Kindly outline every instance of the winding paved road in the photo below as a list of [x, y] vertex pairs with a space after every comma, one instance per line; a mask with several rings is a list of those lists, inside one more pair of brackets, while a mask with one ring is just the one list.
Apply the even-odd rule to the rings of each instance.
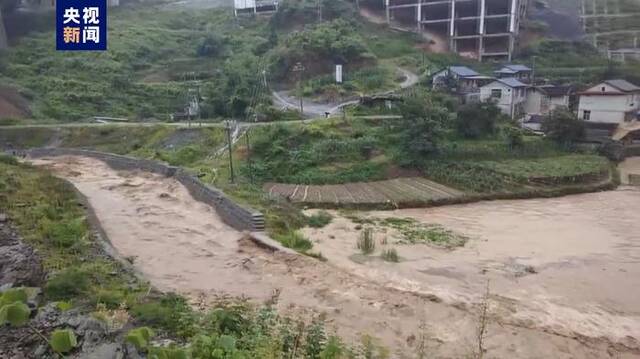
[[[333, 115], [340, 111], [344, 107], [359, 103], [359, 99], [354, 99], [339, 103], [319, 103], [303, 99], [303, 115], [307, 117], [314, 117], [325, 116], [326, 114]], [[284, 109], [291, 109], [298, 110], [300, 106], [299, 98], [290, 95], [291, 91], [273, 91], [272, 96], [274, 104]], [[406, 78], [399, 85], [400, 90], [415, 86], [419, 81], [419, 76], [416, 74], [403, 68], [397, 67], [396, 70]], [[382, 94], [389, 94], [396, 91], [389, 91]]]

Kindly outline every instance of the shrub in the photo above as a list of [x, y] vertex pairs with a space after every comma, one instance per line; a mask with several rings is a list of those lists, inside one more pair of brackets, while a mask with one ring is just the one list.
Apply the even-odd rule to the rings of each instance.
[[466, 138], [477, 138], [495, 134], [497, 128], [496, 126], [498, 122], [503, 116], [499, 108], [494, 103], [488, 102], [469, 104], [463, 106], [458, 110], [455, 125], [457, 132], [462, 136]]
[[214, 57], [222, 53], [224, 45], [224, 39], [217, 35], [213, 34], [208, 34], [199, 41], [196, 51], [197, 55], [201, 57]]
[[307, 222], [310, 227], [316, 228], [320, 228], [324, 227], [329, 224], [332, 220], [332, 218], [331, 214], [326, 211], [320, 211], [317, 213], [307, 217]]
[[21, 326], [27, 323], [29, 319], [31, 311], [29, 307], [23, 302], [16, 301], [10, 304], [5, 304], [0, 307], [0, 325], [5, 325], [3, 324], [8, 323], [14, 327]]
[[282, 243], [285, 247], [293, 249], [300, 252], [305, 252], [311, 249], [313, 246], [312, 242], [305, 238], [300, 232], [296, 231], [290, 231], [285, 234], [281, 235], [276, 235], [275, 239]]
[[550, 115], [545, 117], [542, 124], [542, 129], [546, 136], [559, 144], [568, 145], [583, 138], [585, 130], [584, 122], [577, 118], [577, 116], [567, 108], [556, 108]]
[[357, 244], [357, 247], [363, 254], [368, 255], [375, 251], [375, 241], [373, 237], [373, 232], [372, 228], [368, 227], [367, 226], [361, 234]]
[[19, 163], [17, 159], [15, 157], [7, 155], [1, 154], [0, 155], [0, 163], [2, 163], [10, 165], [18, 165]]
[[401, 121], [402, 132], [400, 145], [401, 149], [401, 155], [398, 159], [402, 165], [417, 165], [423, 162], [425, 158], [438, 152], [440, 142], [444, 133], [444, 124], [450, 119], [450, 113], [446, 108], [440, 105], [428, 95], [424, 94], [416, 95], [405, 98], [403, 103], [400, 107], [400, 111], [403, 117]]
[[67, 300], [87, 293], [90, 287], [91, 283], [88, 272], [74, 268], [69, 268], [60, 272], [50, 279], [45, 286], [45, 293], [47, 297], [53, 300]]
[[68, 248], [82, 241], [87, 232], [87, 227], [83, 217], [69, 220], [60, 222], [45, 221], [42, 225], [42, 230], [43, 236], [49, 240], [54, 246], [61, 248]]
[[93, 302], [96, 304], [102, 304], [111, 310], [116, 308], [126, 300], [125, 295], [122, 291], [114, 290], [103, 289], [99, 289], [93, 296]]
[[156, 334], [150, 328], [146, 327], [141, 327], [129, 331], [126, 336], [125, 341], [135, 346], [136, 349], [140, 351], [144, 351], [148, 348], [150, 339]]
[[167, 294], [160, 298], [152, 300], [148, 302], [135, 305], [131, 308], [132, 315], [142, 324], [154, 327], [161, 328], [174, 332], [187, 333], [191, 331], [191, 310], [184, 298], [173, 294]]
[[381, 254], [381, 258], [386, 261], [395, 263], [399, 262], [399, 257], [396, 248], [392, 248], [387, 250], [383, 250]]
[[511, 126], [504, 128], [504, 138], [507, 146], [511, 149], [521, 148], [525, 145], [523, 133], [521, 129], [514, 127]]
[[75, 335], [73, 331], [68, 329], [61, 330], [59, 329], [53, 332], [49, 341], [51, 348], [57, 353], [67, 353], [77, 346], [77, 340]]

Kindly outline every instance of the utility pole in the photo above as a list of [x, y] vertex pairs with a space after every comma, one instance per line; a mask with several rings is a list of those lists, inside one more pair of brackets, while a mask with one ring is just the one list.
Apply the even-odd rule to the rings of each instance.
[[297, 62], [293, 69], [294, 72], [298, 73], [298, 94], [300, 102], [300, 113], [303, 114], [304, 112], [303, 98], [302, 79], [305, 68], [301, 62]]
[[322, 22], [322, 1], [324, 0], [317, 0], [317, 4], [318, 18], [318, 22]]
[[253, 184], [254, 182], [252, 165], [251, 154], [251, 149], [249, 133], [251, 128], [249, 127], [246, 132], [245, 138], [246, 138], [247, 158], [248, 169], [249, 171], [250, 183]]
[[227, 120], [225, 128], [227, 133], [227, 140], [229, 155], [230, 180], [232, 184], [233, 183], [235, 182], [235, 177], [234, 173], [233, 162], [232, 151], [233, 151], [231, 131], [232, 130], [231, 125], [231, 121]]

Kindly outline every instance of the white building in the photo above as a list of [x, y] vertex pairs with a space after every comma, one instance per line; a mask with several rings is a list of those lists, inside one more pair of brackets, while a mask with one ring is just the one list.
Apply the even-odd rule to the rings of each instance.
[[525, 105], [527, 97], [527, 93], [528, 85], [525, 84], [514, 78], [501, 78], [503, 79], [498, 79], [480, 88], [480, 100], [484, 102], [487, 101], [494, 101], [504, 114], [509, 116], [513, 119], [522, 119], [525, 114]]
[[515, 78], [522, 82], [527, 83], [531, 83], [532, 69], [524, 65], [516, 64], [504, 65], [501, 69], [494, 72], [498, 78]]
[[580, 93], [578, 114], [581, 119], [592, 122], [601, 123], [621, 123], [639, 119], [640, 111], [640, 87], [623, 80], [607, 80]]
[[528, 91], [525, 106], [525, 113], [528, 115], [536, 115], [547, 114], [559, 107], [572, 108], [572, 98], [575, 94], [572, 86], [567, 86], [543, 85], [541, 86], [531, 87]]
[[234, 10], [236, 17], [240, 14], [248, 14], [266, 13], [273, 12], [277, 11], [278, 7], [278, 0], [234, 0]]
[[464, 103], [480, 101], [480, 87], [494, 80], [494, 78], [481, 75], [475, 71], [465, 66], [451, 66], [432, 74], [433, 89], [438, 91], [438, 89], [451, 91], [462, 99]]

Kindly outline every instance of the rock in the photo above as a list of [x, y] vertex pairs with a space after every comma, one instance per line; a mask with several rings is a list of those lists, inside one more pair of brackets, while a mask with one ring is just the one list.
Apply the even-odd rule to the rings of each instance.
[[44, 272], [39, 257], [32, 248], [21, 241], [15, 232], [11, 229], [9, 225], [0, 224], [0, 286], [5, 286], [10, 285], [14, 287], [40, 287], [44, 279]]
[[85, 332], [83, 337], [82, 350], [85, 352], [91, 352], [95, 348], [101, 345], [101, 343], [105, 341], [105, 333], [96, 331], [89, 330]]
[[129, 359], [143, 359], [143, 357], [139, 354], [137, 350], [132, 344], [128, 343], [125, 345], [126, 358]]
[[0, 223], [4, 223], [7, 222], [8, 218], [6, 214], [2, 213], [0, 213]]
[[90, 359], [124, 359], [124, 351], [122, 345], [115, 343], [106, 343], [100, 345], [96, 347], [92, 350], [82, 354], [77, 358]]
[[40, 358], [44, 357], [48, 349], [48, 346], [44, 344], [42, 344], [38, 346], [34, 353], [34, 355], [36, 358]]

